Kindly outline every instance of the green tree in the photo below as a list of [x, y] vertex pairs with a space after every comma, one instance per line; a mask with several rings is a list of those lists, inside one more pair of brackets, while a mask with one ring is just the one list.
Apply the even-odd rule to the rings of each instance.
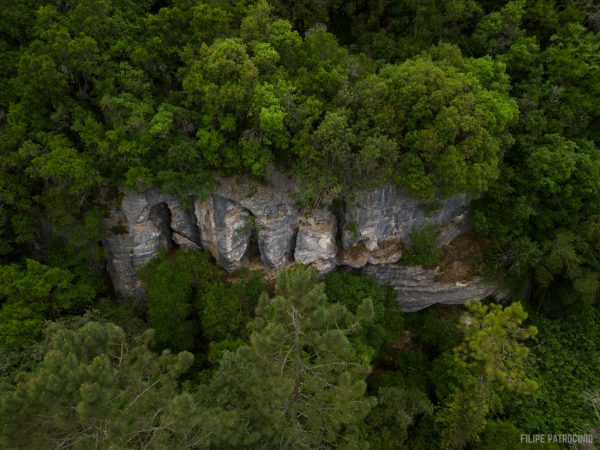
[[483, 12], [481, 2], [474, 0], [422, 0], [418, 2], [407, 0], [370, 2], [366, 0], [352, 0], [345, 2], [337, 0], [321, 0], [317, 2], [302, 0], [290, 4], [280, 0], [270, 0], [276, 12], [293, 21], [299, 29], [305, 30], [316, 25], [327, 26], [347, 44], [368, 54], [375, 59], [393, 63], [413, 56], [441, 41], [459, 44], [469, 32]]
[[250, 325], [252, 332], [249, 343], [239, 348], [235, 354], [226, 354], [204, 397], [237, 417], [238, 423], [248, 431], [236, 436], [229, 446], [247, 446], [252, 449], [261, 446], [275, 446], [279, 448], [322, 447], [366, 448], [358, 428], [374, 402], [366, 396], [365, 376], [369, 373], [369, 355], [356, 352], [349, 339], [349, 335], [359, 332], [362, 324], [370, 322], [373, 312], [372, 302], [367, 299], [357, 308], [356, 314], [352, 314], [341, 304], [328, 304], [323, 284], [318, 282], [318, 274], [314, 269], [298, 265], [279, 273], [274, 298], [261, 297], [256, 313], [256, 317]]
[[198, 325], [193, 316], [193, 297], [192, 278], [189, 272], [181, 269], [180, 265], [171, 263], [166, 256], [150, 262], [140, 273], [146, 284], [146, 293], [149, 299], [148, 312], [148, 323], [155, 329], [157, 345], [161, 348], [169, 348], [174, 351], [189, 350], [193, 349], [195, 338], [198, 332]]
[[211, 261], [208, 253], [191, 250], [180, 249], [175, 255], [162, 255], [150, 262], [139, 272], [146, 285], [146, 293], [149, 299], [148, 310], [148, 322], [156, 332], [157, 346], [162, 349], [168, 348], [174, 351], [198, 349], [211, 343], [240, 337], [252, 312], [255, 299], [262, 291], [262, 285], [250, 275], [244, 275], [238, 283], [233, 285], [228, 283], [219, 276], [216, 266]]
[[483, 18], [478, 24], [472, 35], [471, 40], [470, 47], [479, 54], [495, 55], [506, 52], [509, 48], [524, 37], [524, 31], [521, 27], [523, 17], [525, 13], [525, 7], [527, 2], [524, 0], [517, 0], [515, 1], [509, 1], [501, 10], [493, 12]]
[[394, 292], [390, 289], [383, 288], [378, 283], [371, 279], [343, 272], [336, 272], [327, 276], [324, 281], [326, 294], [329, 302], [342, 304], [352, 313], [356, 313], [358, 308], [366, 298], [370, 299], [373, 305], [374, 314], [372, 323], [362, 325], [361, 340], [374, 349], [373, 360], [384, 355], [388, 343], [392, 343], [399, 339], [404, 328], [404, 320], [399, 303]]
[[10, 348], [17, 348], [32, 343], [41, 337], [44, 321], [56, 319], [67, 313], [82, 313], [89, 307], [96, 294], [93, 287], [80, 280], [71, 272], [42, 264], [34, 260], [27, 259], [25, 267], [14, 265], [0, 266], [0, 297], [2, 301], [0, 309], [0, 345]]
[[409, 427], [414, 424], [419, 415], [431, 415], [435, 409], [425, 392], [413, 387], [407, 388], [396, 386], [379, 387], [377, 394], [378, 404], [366, 419], [371, 431], [374, 435], [371, 439], [371, 445], [375, 448], [387, 449], [391, 450], [408, 448], [410, 441]]
[[[502, 180], [490, 190], [489, 197], [477, 204], [475, 215], [476, 228], [482, 233], [492, 237], [497, 247], [497, 259], [503, 263], [509, 275], [519, 283], [525, 278], [532, 275], [540, 289], [538, 300], [542, 301], [550, 295], [556, 306], [595, 302], [599, 284], [597, 275], [599, 254], [594, 239], [600, 205], [596, 198], [599, 191], [600, 162], [596, 147], [588, 142], [582, 141], [579, 145], [557, 134], [543, 136], [536, 144], [525, 147], [525, 141], [513, 150], [513, 159], [520, 162], [517, 167], [507, 166]], [[507, 219], [513, 225], [506, 227]]]
[[[485, 85], [486, 81], [481, 75], [485, 66], [488, 71], [495, 72], [494, 62], [482, 60], [477, 62], [465, 60], [449, 46], [439, 48], [432, 54], [436, 60], [428, 58], [417, 58], [396, 66], [387, 66], [380, 72], [388, 88], [388, 102], [394, 109], [393, 121], [388, 125], [394, 136], [400, 140], [400, 150], [404, 155], [400, 160], [397, 180], [418, 193], [427, 196], [438, 190], [443, 194], [465, 191], [481, 192], [487, 190], [490, 183], [498, 177], [498, 165], [502, 149], [512, 141], [506, 129], [517, 116], [516, 104], [506, 95], [506, 84], [495, 87]], [[422, 190], [421, 186], [428, 186], [430, 190]], [[403, 158], [409, 160], [403, 165]]]
[[248, 317], [245, 313], [238, 291], [235, 286], [226, 285], [223, 281], [212, 284], [210, 288], [201, 294], [197, 300], [203, 335], [208, 341], [215, 342], [240, 336]]
[[[585, 2], [560, 6], [554, 2], [532, 2], [514, 1], [508, 3], [499, 11], [491, 13], [479, 23], [472, 41], [482, 44], [481, 51], [493, 53], [507, 65], [507, 72], [512, 78], [512, 92], [519, 104], [520, 119], [514, 128], [515, 144], [506, 152], [499, 179], [477, 205], [475, 217], [476, 230], [491, 237], [496, 248], [495, 259], [502, 262], [513, 286], [522, 286], [527, 279], [534, 279], [535, 302], [543, 304], [548, 311], [596, 301], [598, 291], [598, 254], [588, 232], [580, 231], [593, 229], [600, 204], [597, 200], [598, 144], [597, 127], [591, 126], [597, 119], [597, 84], [593, 81], [598, 65], [598, 36], [589, 28], [589, 5]], [[514, 228], [508, 229], [503, 223], [513, 222]]]
[[568, 137], [577, 137], [592, 140], [598, 145], [600, 141], [600, 133], [595, 125], [600, 119], [600, 83], [595, 76], [600, 65], [600, 35], [589, 31], [583, 26], [579, 24], [568, 24], [549, 39], [551, 44], [545, 51], [546, 62], [547, 89], [543, 101], [544, 109], [550, 117], [549, 125], [552, 131], [564, 133]]
[[410, 245], [404, 252], [402, 256], [403, 261], [409, 264], [415, 264], [433, 266], [439, 264], [442, 258], [442, 252], [437, 243], [437, 233], [435, 227], [430, 225], [422, 228], [413, 230], [410, 237], [411, 240]]
[[542, 429], [552, 429], [562, 433], [572, 429], [581, 430], [590, 430], [596, 428], [599, 422], [594, 405], [584, 399], [600, 388], [600, 380], [597, 375], [600, 371], [600, 328], [598, 320], [599, 314], [597, 307], [580, 307], [573, 309], [567, 317], [562, 314], [553, 319], [546, 314], [537, 314], [534, 319], [536, 325], [539, 329], [538, 343], [531, 348], [533, 358], [527, 369], [529, 376], [535, 379], [539, 386], [538, 390], [531, 395], [513, 398], [507, 406], [506, 414], [526, 432]]
[[42, 361], [30, 372], [21, 372], [16, 386], [1, 386], [0, 416], [4, 425], [0, 431], [0, 442], [3, 448], [32, 448], [47, 449], [59, 447], [92, 448], [124, 447], [129, 448], [146, 448], [169, 436], [168, 425], [161, 425], [161, 415], [177, 391], [179, 377], [192, 364], [193, 356], [189, 353], [173, 354], [166, 352], [159, 356], [151, 351], [153, 332], [149, 330], [131, 342], [126, 341], [124, 330], [110, 323], [89, 322], [80, 328], [73, 330], [54, 324], [48, 349]]
[[[538, 330], [533, 326], [526, 328], [520, 326], [528, 316], [519, 302], [504, 308], [500, 305], [494, 304], [485, 305], [475, 302], [467, 304], [468, 312], [461, 317], [461, 328], [464, 335], [464, 341], [455, 348], [452, 355], [447, 355], [446, 362], [453, 372], [454, 382], [447, 386], [441, 386], [448, 393], [442, 396], [442, 406], [436, 415], [436, 426], [439, 427], [443, 448], [463, 448], [465, 444], [476, 439], [485, 427], [487, 417], [494, 409], [502, 406], [501, 399], [502, 392], [509, 391], [527, 395], [537, 388], [536, 382], [528, 378], [525, 372], [524, 362], [530, 350], [522, 342], [536, 335]], [[443, 379], [442, 383], [446, 385], [449, 381]]]

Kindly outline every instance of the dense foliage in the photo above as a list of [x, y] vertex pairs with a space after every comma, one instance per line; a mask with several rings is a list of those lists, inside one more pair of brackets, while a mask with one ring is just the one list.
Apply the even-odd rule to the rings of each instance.
[[[600, 8], [595, 0], [247, 0], [218, 2], [214, 0], [0, 0], [0, 413], [0, 448], [474, 448], [521, 449], [520, 433], [595, 433], [600, 437], [599, 295], [600, 289]], [[301, 180], [300, 205], [351, 201], [356, 190], [396, 182], [417, 198], [467, 192], [476, 197], [472, 220], [486, 253], [479, 255], [485, 270], [503, 282], [509, 295], [504, 305], [481, 304], [402, 315], [391, 291], [353, 273], [332, 273], [319, 282], [313, 270], [299, 266], [280, 273], [274, 287], [251, 271], [225, 277], [204, 252], [178, 250], [157, 258], [141, 270], [148, 302], [123, 302], [115, 297], [104, 267], [101, 223], [121, 187], [139, 189], [151, 186], [183, 197], [210, 192], [214, 175], [244, 174], [259, 180], [275, 167]], [[415, 229], [403, 251], [403, 264], [444, 266], [432, 228]]]
[[445, 448], [461, 448], [485, 429], [486, 418], [492, 409], [502, 407], [500, 396], [505, 389], [521, 393], [530, 393], [537, 388], [536, 382], [527, 379], [523, 366], [529, 350], [519, 342], [537, 335], [537, 329], [533, 326], [526, 329], [519, 327], [527, 315], [520, 304], [516, 303], [503, 309], [500, 305], [485, 306], [475, 303], [466, 305], [469, 312], [461, 318], [461, 327], [464, 334], [464, 341], [441, 363], [449, 365], [452, 383], [438, 386], [438, 392], [442, 392], [442, 409], [438, 411], [435, 419]]
[[135, 444], [141, 448], [152, 444], [157, 435], [151, 430], [161, 422], [163, 411], [178, 388], [177, 379], [192, 364], [193, 356], [189, 353], [156, 355], [150, 348], [153, 333], [150, 329], [129, 344], [122, 329], [111, 323], [104, 324], [90, 321], [77, 330], [56, 326], [44, 358], [31, 373], [19, 373], [16, 389], [4, 390], [0, 408], [3, 424], [0, 440], [4, 448], [106, 448], [117, 445], [127, 448]]
[[369, 298], [373, 306], [373, 320], [362, 325], [362, 332], [356, 341], [357, 345], [367, 345], [375, 351], [371, 359], [375, 360], [379, 357], [383, 356], [395, 340], [399, 339], [403, 330], [403, 318], [400, 307], [392, 289], [383, 289], [373, 280], [348, 273], [338, 272], [329, 275], [324, 281], [326, 294], [330, 302], [342, 304], [353, 313], [357, 313], [358, 309], [365, 298]]

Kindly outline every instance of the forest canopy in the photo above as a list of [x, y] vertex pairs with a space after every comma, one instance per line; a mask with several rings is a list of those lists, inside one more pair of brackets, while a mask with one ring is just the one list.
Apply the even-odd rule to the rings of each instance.
[[[596, 0], [136, 0], [0, 0], [0, 419], [1, 448], [322, 448], [427, 449], [432, 448], [515, 449], [522, 432], [600, 432], [599, 300], [600, 290], [600, 9]], [[184, 250], [161, 255], [139, 271], [146, 290], [146, 302], [118, 300], [106, 273], [101, 225], [122, 189], [143, 190], [151, 187], [185, 200], [212, 192], [216, 176], [243, 175], [261, 182], [274, 168], [301, 181], [300, 206], [344, 205], [358, 190], [396, 184], [421, 200], [466, 192], [473, 200], [472, 217], [480, 274], [493, 277], [508, 293], [505, 300], [403, 315], [391, 290], [355, 273], [333, 273], [321, 280], [311, 268], [295, 265], [271, 280], [249, 271], [225, 278], [205, 252]], [[442, 255], [423, 230], [417, 231], [403, 262], [436, 266]]]

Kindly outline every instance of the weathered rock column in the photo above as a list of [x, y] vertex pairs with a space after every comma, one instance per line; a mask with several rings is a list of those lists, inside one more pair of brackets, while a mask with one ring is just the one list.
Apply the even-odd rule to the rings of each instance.
[[246, 258], [252, 233], [251, 216], [249, 212], [234, 202], [218, 195], [212, 193], [206, 201], [195, 201], [195, 212], [200, 232], [202, 247], [211, 253], [220, 266], [229, 271], [240, 269]]
[[330, 212], [326, 210], [314, 210], [300, 218], [299, 228], [295, 246], [294, 257], [296, 262], [313, 265], [322, 275], [331, 271], [337, 266], [336, 256], [337, 254], [336, 237], [337, 225], [335, 216]]
[[264, 184], [255, 182], [244, 177], [234, 177], [219, 180], [215, 193], [232, 201], [249, 211], [253, 217], [251, 225], [256, 233], [261, 260], [267, 268], [281, 269], [293, 262], [294, 247], [298, 228], [299, 214], [292, 197], [297, 188], [295, 182], [276, 171], [272, 171]]
[[150, 191], [142, 193], [123, 191], [120, 207], [112, 212], [110, 217], [104, 223], [106, 234], [102, 242], [107, 253], [107, 269], [112, 279], [116, 292], [125, 297], [138, 297], [143, 295], [143, 286], [137, 276], [137, 270], [161, 252], [167, 251], [174, 245], [195, 248], [199, 248], [199, 239], [196, 222], [192, 212], [183, 208], [175, 197]]

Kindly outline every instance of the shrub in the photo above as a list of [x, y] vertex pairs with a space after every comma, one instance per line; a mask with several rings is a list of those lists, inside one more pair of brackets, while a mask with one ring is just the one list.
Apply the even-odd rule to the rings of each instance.
[[260, 275], [243, 271], [239, 284], [231, 285], [221, 278], [208, 253], [189, 250], [180, 250], [174, 255], [163, 255], [150, 262], [141, 270], [140, 275], [146, 285], [146, 292], [149, 298], [148, 311], [148, 320], [151, 327], [155, 329], [158, 348], [169, 348], [174, 351], [189, 350], [227, 339], [236, 339], [240, 336], [260, 293], [264, 290]]
[[441, 263], [442, 253], [437, 244], [437, 234], [434, 225], [429, 225], [422, 228], [413, 230], [410, 237], [410, 244], [403, 254], [403, 261], [407, 264], [413, 265], [436, 266]]

